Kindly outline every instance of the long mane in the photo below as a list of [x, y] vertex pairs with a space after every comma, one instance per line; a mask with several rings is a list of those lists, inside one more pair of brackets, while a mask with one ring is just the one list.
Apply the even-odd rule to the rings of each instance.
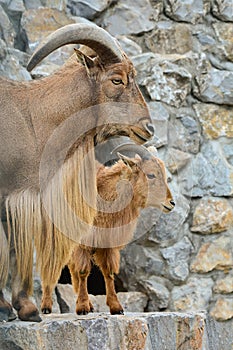
[[7, 280], [9, 267], [9, 246], [1, 220], [0, 221], [0, 289], [2, 289], [4, 287]]
[[[93, 222], [96, 211], [96, 178], [94, 154], [93, 142], [93, 138], [89, 137], [86, 142], [79, 146], [72, 155], [64, 163], [52, 178], [40, 192], [30, 188], [25, 190], [19, 191], [9, 195], [6, 201], [6, 207], [8, 222], [8, 231], [12, 234], [14, 245], [16, 251], [17, 267], [23, 281], [28, 282], [32, 292], [32, 280], [33, 254], [34, 246], [36, 249], [36, 257], [37, 267], [44, 283], [55, 281], [59, 278], [61, 268], [65, 265], [69, 258], [69, 254], [74, 243], [80, 241], [80, 235], [88, 232]], [[48, 281], [48, 271], [52, 272], [51, 274]]]

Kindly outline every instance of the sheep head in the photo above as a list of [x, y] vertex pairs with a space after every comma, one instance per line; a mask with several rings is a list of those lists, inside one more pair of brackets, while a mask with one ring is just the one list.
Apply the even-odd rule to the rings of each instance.
[[[145, 147], [129, 143], [128, 143], [117, 146], [112, 153], [117, 154], [119, 158], [123, 161], [128, 168], [128, 180], [131, 181], [135, 194], [141, 202], [141, 207], [148, 207], [150, 206], [155, 207], [165, 213], [169, 213], [174, 208], [175, 204], [170, 190], [167, 183], [166, 172], [164, 162], [154, 155], [155, 151], [151, 152]], [[124, 155], [125, 152], [129, 152], [135, 156], [133, 157]]]
[[[29, 61], [27, 68], [30, 71], [44, 58], [58, 48], [64, 45], [74, 43], [82, 44], [94, 50], [95, 56], [86, 54], [80, 50], [75, 50], [78, 63], [77, 66], [77, 82], [80, 76], [79, 84], [86, 85], [86, 105], [82, 109], [92, 106], [98, 106], [98, 125], [101, 125], [96, 134], [96, 143], [101, 142], [112, 136], [119, 135], [128, 136], [137, 143], [141, 144], [147, 141], [153, 134], [153, 128], [146, 103], [135, 81], [135, 70], [132, 63], [120, 47], [118, 42], [109, 34], [103, 29], [95, 25], [85, 24], [72, 24], [61, 28], [50, 35], [36, 50]], [[82, 68], [82, 74], [79, 73]]]

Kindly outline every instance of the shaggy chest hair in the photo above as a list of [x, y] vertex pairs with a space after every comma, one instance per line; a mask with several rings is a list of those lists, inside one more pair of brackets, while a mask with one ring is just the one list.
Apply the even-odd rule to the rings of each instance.
[[90, 233], [83, 237], [80, 243], [87, 246], [99, 248], [124, 246], [126, 244], [132, 239], [137, 222], [140, 210], [145, 204], [145, 196], [137, 189], [139, 177], [141, 172], [133, 172], [121, 161], [120, 161], [110, 168], [102, 166], [98, 169], [97, 176], [97, 188], [98, 192], [97, 201], [97, 214], [94, 220], [92, 229]]

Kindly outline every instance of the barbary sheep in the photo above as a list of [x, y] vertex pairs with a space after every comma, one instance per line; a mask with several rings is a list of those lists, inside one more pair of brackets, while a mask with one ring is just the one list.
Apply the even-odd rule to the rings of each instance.
[[[12, 303], [22, 321], [41, 321], [38, 310], [28, 298], [32, 292], [33, 240], [37, 246], [41, 241], [36, 238], [44, 233], [44, 243], [38, 248], [49, 255], [60, 254], [61, 261], [70, 248], [70, 240], [79, 240], [79, 233], [87, 233], [95, 217], [96, 189], [94, 146], [115, 135], [127, 135], [137, 143], [142, 144], [153, 135], [150, 116], [144, 99], [135, 81], [135, 70], [132, 63], [120, 47], [116, 40], [104, 30], [96, 26], [88, 24], [72, 24], [59, 29], [50, 35], [33, 54], [28, 65], [29, 72], [44, 58], [61, 46], [72, 43], [78, 43], [88, 46], [96, 52], [96, 58], [89, 57], [79, 50], [53, 75], [36, 81], [24, 82], [11, 81], [4, 78], [0, 78], [0, 100], [1, 104], [0, 117], [1, 128], [0, 133], [0, 201], [1, 207], [0, 246], [0, 320], [12, 320], [15, 316], [10, 305], [4, 298], [2, 291], [6, 283], [10, 265], [12, 286]], [[11, 250], [7, 248], [11, 242]]]
[[[138, 146], [134, 144], [123, 144], [115, 148], [114, 152], [118, 154], [120, 159], [117, 163], [111, 166], [100, 165], [97, 174], [97, 187], [99, 196], [97, 204], [98, 213], [93, 222], [93, 230], [87, 235], [81, 238], [80, 244], [76, 245], [72, 253], [68, 266], [71, 273], [72, 282], [74, 289], [78, 296], [76, 304], [76, 312], [79, 314], [86, 314], [94, 309], [88, 297], [87, 280], [91, 270], [91, 261], [98, 265], [104, 277], [106, 288], [106, 302], [110, 309], [111, 314], [119, 314], [123, 313], [123, 309], [117, 297], [114, 285], [114, 275], [119, 272], [120, 254], [120, 250], [132, 239], [139, 214], [141, 209], [151, 206], [157, 208], [161, 211], [167, 213], [171, 211], [175, 205], [173, 198], [167, 183], [165, 167], [163, 162], [146, 148], [142, 146]], [[55, 284], [45, 283], [42, 277], [42, 284], [43, 294], [41, 308], [43, 313], [50, 313], [52, 310], [52, 294]], [[123, 155], [125, 151], [134, 153], [134, 158]], [[46, 281], [49, 281], [51, 273], [48, 269]]]

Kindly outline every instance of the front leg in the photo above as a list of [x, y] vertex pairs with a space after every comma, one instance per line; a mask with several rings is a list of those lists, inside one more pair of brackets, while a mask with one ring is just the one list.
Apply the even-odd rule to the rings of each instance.
[[91, 254], [89, 249], [81, 246], [76, 246], [72, 254], [70, 261], [68, 265], [71, 275], [73, 287], [78, 296], [76, 303], [76, 313], [80, 315], [85, 315], [89, 313], [94, 311], [93, 306], [89, 299], [87, 285], [87, 280], [91, 270]]
[[106, 289], [106, 304], [109, 306], [111, 314], [124, 314], [123, 308], [118, 299], [115, 289], [114, 278], [114, 274], [118, 274], [119, 270], [120, 258], [120, 253], [118, 248], [106, 248], [100, 249], [100, 248], [96, 250], [94, 257], [96, 263], [99, 267], [104, 277]]
[[54, 289], [56, 284], [48, 285], [49, 284], [44, 284], [42, 280], [42, 297], [41, 306], [41, 310], [43, 314], [50, 314], [52, 311], [52, 307], [53, 303], [52, 298], [52, 293]]
[[19, 319], [23, 321], [27, 321], [40, 322], [41, 320], [37, 307], [31, 302], [29, 298], [31, 286], [32, 276], [25, 276], [23, 281], [20, 274], [17, 270], [17, 263], [14, 249], [12, 249], [10, 256], [11, 275], [12, 281], [12, 305], [17, 311]]

